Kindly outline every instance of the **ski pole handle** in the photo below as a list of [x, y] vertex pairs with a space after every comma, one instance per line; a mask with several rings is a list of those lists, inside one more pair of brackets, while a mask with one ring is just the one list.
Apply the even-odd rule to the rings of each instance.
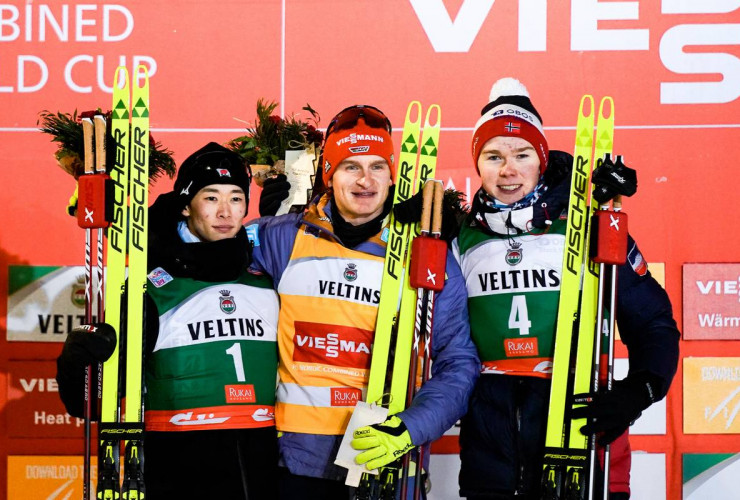
[[94, 148], [93, 143], [94, 127], [92, 119], [86, 117], [81, 119], [83, 130], [84, 154], [84, 174], [92, 174], [94, 171]]
[[435, 184], [433, 180], [427, 180], [423, 187], [423, 201], [420, 230], [422, 234], [428, 234], [431, 226], [432, 208]]
[[[95, 141], [95, 169], [96, 173], [106, 173], [106, 120], [104, 115], [100, 114], [96, 114], [94, 117]], [[86, 155], [86, 164], [87, 162], [87, 153]]]
[[432, 235], [438, 238], [441, 236], [442, 222], [442, 205], [444, 194], [444, 188], [442, 182], [434, 179], [434, 191], [433, 208], [432, 231]]

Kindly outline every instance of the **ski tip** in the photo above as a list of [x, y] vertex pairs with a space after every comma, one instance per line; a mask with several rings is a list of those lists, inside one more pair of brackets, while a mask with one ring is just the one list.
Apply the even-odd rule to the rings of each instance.
[[116, 68], [114, 76], [113, 87], [114, 89], [125, 90], [129, 88], [129, 76], [127, 68], [123, 66], [120, 66]]
[[595, 111], [594, 104], [594, 100], [593, 96], [589, 94], [584, 94], [581, 99], [579, 109], [579, 114], [588, 117], [593, 116]]
[[[606, 96], [601, 99], [599, 107], [599, 121], [607, 120], [613, 122], [614, 120], [614, 102], [612, 96]], [[608, 111], [608, 116], [606, 115]]]
[[[441, 107], [437, 104], [432, 104], [427, 110], [425, 119], [424, 128], [439, 128], [441, 121]], [[434, 121], [432, 125], [432, 118], [434, 118]]]
[[[408, 106], [406, 115], [405, 119], [405, 123], [418, 124], [419, 126], [421, 122], [422, 110], [421, 103], [418, 101], [411, 101]], [[415, 116], [415, 118], [412, 117]]]
[[135, 70], [133, 78], [134, 85], [138, 88], [148, 88], [149, 84], [149, 77], [148, 68], [144, 65], [138, 65]]

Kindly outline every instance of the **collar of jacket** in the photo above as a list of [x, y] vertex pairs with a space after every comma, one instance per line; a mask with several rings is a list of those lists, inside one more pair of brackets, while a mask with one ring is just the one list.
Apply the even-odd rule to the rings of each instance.
[[203, 242], [185, 243], [178, 234], [177, 226], [182, 217], [178, 200], [173, 199], [170, 192], [159, 196], [149, 211], [149, 245], [148, 268], [162, 267], [171, 275], [177, 277], [187, 277], [206, 282], [233, 281], [245, 270], [251, 260], [251, 248], [245, 231], [242, 227], [235, 237], [211, 242]]
[[[333, 206], [331, 200], [331, 193], [326, 193], [317, 200], [311, 203], [298, 221], [309, 228], [309, 230], [315, 231], [317, 236], [332, 239], [343, 245], [345, 245], [335, 233], [331, 218]], [[387, 234], [386, 229], [389, 223], [389, 217], [382, 222], [380, 232], [370, 237], [365, 243], [369, 243], [377, 245], [385, 249], [387, 243], [382, 239], [383, 234]], [[360, 250], [363, 243], [354, 248]]]

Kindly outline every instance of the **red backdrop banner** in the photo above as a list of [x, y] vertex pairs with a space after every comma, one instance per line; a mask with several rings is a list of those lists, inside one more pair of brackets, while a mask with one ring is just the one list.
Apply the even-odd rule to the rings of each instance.
[[[45, 379], [53, 374], [33, 375], [35, 363], [55, 359], [60, 343], [7, 342], [8, 266], [81, 266], [84, 253], [83, 233], [64, 211], [75, 181], [55, 165], [55, 145], [36, 129], [40, 110], [68, 112], [110, 107], [112, 78], [116, 65], [147, 64], [151, 77], [151, 127], [155, 138], [173, 151], [178, 163], [208, 141], [225, 142], [242, 134], [254, 118], [258, 98], [278, 101], [281, 115], [299, 112], [307, 102], [322, 115], [321, 127], [338, 111], [353, 103], [377, 105], [389, 114], [397, 141], [408, 101], [441, 105], [442, 113], [438, 177], [470, 196], [480, 185], [470, 155], [471, 132], [495, 80], [514, 75], [526, 84], [543, 121], [550, 149], [572, 150], [578, 103], [584, 93], [615, 98], [615, 149], [638, 174], [639, 192], [625, 203], [632, 233], [649, 262], [665, 262], [665, 282], [679, 322], [682, 317], [682, 265], [686, 262], [737, 263], [740, 238], [735, 215], [740, 139], [740, 0], [595, 1], [395, 0], [316, 1], [280, 0], [215, 2], [160, 0], [123, 2], [0, 2], [0, 149], [4, 159], [0, 175], [0, 388], [0, 475], [6, 475], [6, 455], [81, 453], [82, 441], [46, 439], [42, 432], [21, 439], [9, 412], [20, 376]], [[740, 447], [738, 435], [723, 436], [721, 443], [682, 433], [682, 369], [681, 365], [668, 398], [667, 435], [634, 438], [635, 448], [666, 454], [668, 498], [680, 496], [680, 453], [719, 452]], [[682, 341], [682, 356], [740, 356], [738, 344], [724, 340]], [[154, 185], [150, 200], [170, 189], [173, 182], [164, 178]], [[253, 190], [249, 217], [257, 215], [258, 188]], [[737, 301], [723, 313], [739, 316]]]

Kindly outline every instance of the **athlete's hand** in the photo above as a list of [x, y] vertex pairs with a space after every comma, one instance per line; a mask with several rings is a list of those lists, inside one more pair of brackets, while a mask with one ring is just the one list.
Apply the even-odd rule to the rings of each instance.
[[623, 433], [640, 416], [642, 412], [657, 400], [657, 388], [660, 382], [654, 375], [644, 372], [629, 375], [625, 380], [615, 382], [611, 391], [592, 394], [579, 394], [574, 396], [574, 404], [584, 404], [586, 405], [572, 410], [572, 418], [585, 418], [589, 419], [587, 424], [581, 427], [580, 432], [585, 435], [599, 434], [598, 443], [603, 446], [612, 442]]
[[[92, 365], [94, 373], [97, 368], [97, 363], [105, 361], [112, 355], [116, 346], [116, 335], [113, 327], [105, 323], [95, 323], [88, 325], [82, 325], [69, 332], [61, 353], [57, 360], [57, 379], [59, 395], [69, 414], [76, 417], [82, 418], [84, 414], [85, 403], [84, 396], [86, 367]], [[96, 420], [96, 405], [93, 405], [91, 419]]]
[[413, 448], [410, 435], [403, 421], [398, 416], [393, 416], [382, 423], [358, 428], [354, 431], [351, 446], [355, 449], [364, 451], [356, 456], [355, 461], [360, 465], [365, 464], [368, 470], [380, 468], [392, 462]]
[[73, 329], [68, 335], [59, 358], [62, 364], [68, 364], [72, 366], [86, 366], [106, 361], [111, 356], [115, 349], [116, 345], [116, 334], [114, 329], [111, 325], [104, 323], [94, 323], [87, 325], [82, 325]]
[[279, 174], [274, 177], [263, 180], [262, 190], [259, 202], [259, 212], [261, 216], [270, 216], [275, 215], [283, 201], [289, 196], [290, 185], [285, 174]]

